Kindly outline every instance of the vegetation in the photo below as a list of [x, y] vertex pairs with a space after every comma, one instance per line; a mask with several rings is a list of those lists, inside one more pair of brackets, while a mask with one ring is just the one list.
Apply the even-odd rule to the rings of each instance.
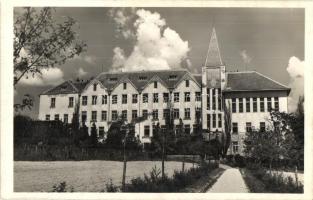
[[52, 191], [53, 192], [74, 192], [74, 188], [72, 187], [68, 187], [66, 183], [67, 182], [62, 182], [57, 185], [54, 185]]
[[[65, 17], [62, 22], [58, 23], [53, 18], [53, 14], [54, 10], [51, 8], [34, 8], [28, 7], [23, 9], [22, 13], [15, 17], [14, 28], [13, 56], [14, 70], [14, 86], [17, 86], [20, 81], [23, 77], [28, 78], [34, 77], [36, 75], [41, 75], [42, 70], [51, 68], [57, 65], [64, 64], [67, 60], [72, 58], [76, 55], [78, 55], [86, 49], [86, 44], [78, 39], [78, 34], [74, 31], [76, 22], [75, 20], [69, 17]], [[16, 110], [27, 108], [31, 108], [33, 105], [33, 98], [27, 93], [22, 101], [23, 102], [13, 105]]]

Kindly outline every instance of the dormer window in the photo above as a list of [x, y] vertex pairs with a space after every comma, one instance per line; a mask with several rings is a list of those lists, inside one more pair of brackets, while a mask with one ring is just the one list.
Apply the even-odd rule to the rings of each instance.
[[96, 91], [97, 89], [97, 84], [93, 84], [93, 91]]
[[115, 77], [113, 77], [108, 79], [110, 80], [108, 81], [115, 82], [117, 81], [117, 78]]
[[176, 80], [177, 79], [177, 75], [169, 75], [169, 80]]
[[145, 76], [139, 76], [139, 80], [142, 81], [148, 80], [147, 79], [147, 77]]

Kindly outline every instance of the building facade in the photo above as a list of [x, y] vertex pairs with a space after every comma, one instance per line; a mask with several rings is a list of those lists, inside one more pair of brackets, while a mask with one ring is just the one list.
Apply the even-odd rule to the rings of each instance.
[[209, 134], [215, 132], [225, 132], [225, 109], [230, 112], [232, 141], [229, 153], [233, 154], [242, 153], [243, 141], [246, 132], [256, 129], [265, 129], [270, 125], [269, 120], [271, 109], [287, 112], [287, 98], [290, 92], [289, 88], [255, 71], [235, 72], [227, 72], [226, 67], [222, 61], [215, 29], [213, 29], [205, 62], [201, 74], [193, 74], [186, 70], [139, 71], [133, 72], [105, 72], [88, 81], [67, 81], [45, 92], [40, 95], [39, 120], [60, 120], [70, 124], [76, 107], [79, 113], [81, 123], [84, 121], [89, 130], [94, 122], [97, 128], [99, 137], [104, 137], [110, 126], [111, 122], [116, 120], [121, 114], [128, 122], [140, 116], [147, 116], [146, 120], [136, 124], [135, 131], [142, 143], [149, 143], [155, 126], [158, 122], [162, 128], [165, 124], [166, 116], [172, 111], [176, 127], [182, 122], [186, 133], [192, 133], [197, 121], [196, 116], [201, 116], [202, 128]]

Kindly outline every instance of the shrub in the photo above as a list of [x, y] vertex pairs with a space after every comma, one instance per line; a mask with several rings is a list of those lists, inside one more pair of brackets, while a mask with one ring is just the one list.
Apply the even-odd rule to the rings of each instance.
[[113, 184], [112, 180], [111, 178], [109, 183], [106, 183], [106, 190], [104, 191], [109, 192], [118, 192], [119, 191], [119, 187]]
[[65, 181], [58, 184], [59, 185], [54, 185], [52, 191], [53, 192], [74, 192], [74, 190], [72, 186], [69, 188], [68, 189], [67, 185]]

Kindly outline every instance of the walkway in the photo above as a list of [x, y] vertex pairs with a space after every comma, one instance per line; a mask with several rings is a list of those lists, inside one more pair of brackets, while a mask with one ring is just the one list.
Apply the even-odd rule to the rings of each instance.
[[247, 187], [238, 168], [232, 168], [226, 165], [220, 164], [220, 167], [225, 169], [224, 173], [223, 173], [217, 181], [207, 192], [210, 193], [247, 193], [249, 192]]

